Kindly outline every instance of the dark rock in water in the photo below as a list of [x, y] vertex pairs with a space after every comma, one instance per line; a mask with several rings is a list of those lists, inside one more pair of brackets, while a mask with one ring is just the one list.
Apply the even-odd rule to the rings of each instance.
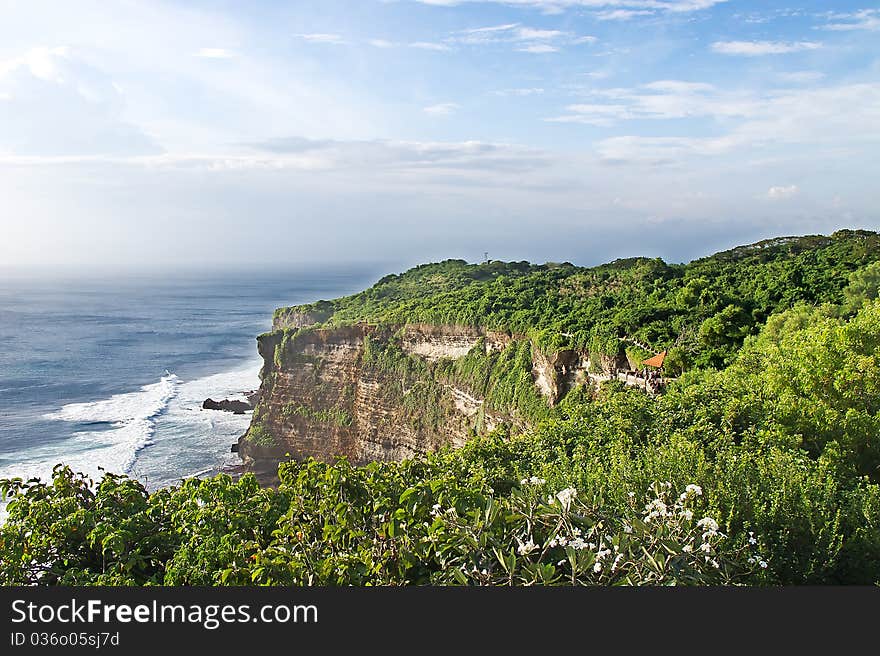
[[231, 452], [234, 453], [238, 453], [238, 443], [233, 443], [231, 446]]
[[250, 404], [252, 408], [255, 408], [259, 401], [260, 397], [260, 390], [259, 389], [246, 393], [245, 396], [247, 400]]
[[235, 414], [243, 414], [247, 411], [253, 409], [253, 406], [248, 402], [237, 400], [231, 400], [225, 399], [221, 401], [215, 401], [209, 397], [203, 402], [202, 409], [217, 410], [232, 412]]

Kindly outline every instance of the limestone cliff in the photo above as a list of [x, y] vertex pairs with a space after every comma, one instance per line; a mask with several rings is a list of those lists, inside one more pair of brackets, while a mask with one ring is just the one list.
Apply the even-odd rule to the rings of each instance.
[[[503, 423], [524, 428], [531, 418], [523, 407], [550, 409], [572, 386], [588, 382], [589, 356], [568, 350], [545, 356], [524, 337], [467, 326], [413, 324], [380, 327], [363, 324], [330, 328], [303, 328], [315, 318], [295, 313], [276, 315], [275, 330], [258, 338], [258, 349], [264, 360], [260, 398], [250, 429], [239, 441], [239, 453], [248, 465], [258, 470], [271, 471], [280, 459], [313, 457], [327, 461], [342, 455], [357, 463], [405, 459], [448, 445], [459, 446], [476, 433], [488, 431]], [[505, 396], [499, 386], [486, 386], [493, 365], [504, 375], [520, 373], [524, 382], [514, 378]]]

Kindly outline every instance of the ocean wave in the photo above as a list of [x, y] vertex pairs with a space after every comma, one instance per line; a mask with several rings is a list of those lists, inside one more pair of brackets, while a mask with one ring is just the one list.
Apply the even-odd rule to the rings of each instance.
[[[99, 478], [102, 470], [118, 473], [130, 473], [139, 451], [152, 443], [156, 420], [167, 408], [178, 392], [180, 381], [175, 374], [167, 372], [158, 382], [142, 386], [139, 391], [114, 395], [107, 399], [91, 402], [67, 404], [57, 411], [43, 415], [46, 419], [79, 424], [84, 430], [75, 431], [70, 439], [31, 451], [25, 461], [0, 465], [0, 478], [16, 477], [50, 479], [53, 466], [61, 462], [80, 472]], [[98, 424], [104, 424], [100, 430], [87, 430]]]
[[139, 391], [114, 395], [108, 399], [92, 402], [67, 404], [58, 411], [46, 414], [45, 419], [82, 423], [121, 423], [150, 420], [162, 412], [176, 393], [180, 381], [176, 375], [167, 372], [158, 382], [143, 386]]
[[157, 382], [144, 386], [137, 391], [119, 394], [97, 401], [64, 405], [61, 409], [44, 415], [45, 419], [69, 423], [74, 431], [68, 439], [34, 448], [12, 460], [0, 458], [0, 478], [20, 477], [50, 480], [53, 466], [63, 463], [98, 480], [104, 471], [129, 475], [139, 478], [151, 488], [174, 483], [182, 478], [214, 472], [239, 461], [237, 454], [231, 453], [230, 446], [247, 428], [251, 416], [202, 409], [202, 402], [208, 397], [244, 400], [243, 393], [259, 386], [258, 373], [262, 360], [253, 360], [235, 369], [186, 381], [169, 372]]

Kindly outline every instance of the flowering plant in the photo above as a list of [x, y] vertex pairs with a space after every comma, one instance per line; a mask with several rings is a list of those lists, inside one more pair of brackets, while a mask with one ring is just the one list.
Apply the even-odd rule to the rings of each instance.
[[[567, 488], [555, 493], [547, 493], [544, 480], [533, 478], [521, 480], [521, 486], [504, 499], [490, 498], [480, 516], [464, 516], [434, 507], [435, 529], [441, 528], [446, 538], [456, 534], [462, 548], [453, 576], [461, 584], [499, 585], [567, 584], [574, 585], [727, 585], [745, 581], [760, 574], [768, 565], [759, 552], [758, 541], [752, 533], [745, 547], [731, 546], [715, 519], [700, 512], [702, 489], [692, 483], [676, 495], [670, 482], [654, 483], [647, 491], [643, 506], [631, 492], [629, 511], [623, 518], [606, 515], [599, 504], [581, 499], [576, 488]], [[474, 549], [465, 546], [486, 544], [486, 548]]]

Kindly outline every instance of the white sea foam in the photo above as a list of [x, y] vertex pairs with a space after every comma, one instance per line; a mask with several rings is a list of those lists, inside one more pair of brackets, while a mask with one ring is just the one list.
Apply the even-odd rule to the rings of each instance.
[[[244, 399], [243, 393], [257, 387], [260, 361], [250, 361], [247, 366], [185, 382], [171, 373], [135, 392], [120, 394], [98, 401], [65, 405], [60, 410], [44, 415], [47, 419], [75, 424], [80, 429], [68, 440], [28, 450], [26, 460], [0, 462], [0, 478], [38, 478], [49, 481], [55, 464], [63, 463], [98, 480], [103, 472], [126, 473], [139, 478], [152, 489], [175, 482], [185, 477], [209, 474], [240, 461], [230, 450], [231, 444], [246, 430], [250, 420], [250, 414], [236, 415], [227, 412], [202, 410], [205, 398], [226, 399]], [[5, 505], [0, 502], [0, 518]]]
[[205, 398], [244, 400], [244, 393], [257, 388], [259, 384], [258, 374], [261, 360], [254, 360], [237, 369], [181, 383], [167, 408], [157, 420], [154, 444], [139, 454], [132, 473], [145, 481], [150, 489], [176, 482], [181, 478], [213, 473], [229, 465], [240, 463], [238, 456], [232, 453], [230, 447], [248, 427], [251, 413], [237, 415], [227, 412], [201, 409]]
[[[138, 452], [152, 442], [156, 419], [166, 408], [177, 392], [180, 381], [174, 374], [167, 373], [158, 382], [143, 386], [139, 391], [115, 395], [107, 399], [93, 402], [68, 404], [58, 411], [44, 415], [47, 419], [78, 424], [83, 427], [68, 440], [28, 451], [27, 460], [0, 466], [0, 478], [14, 477], [50, 479], [53, 467], [61, 461], [75, 470], [97, 477], [101, 475], [101, 469], [117, 473], [129, 473]], [[106, 424], [103, 430], [89, 430], [89, 425]]]
[[159, 414], [167, 405], [169, 400], [175, 395], [179, 381], [178, 376], [166, 372], [166, 376], [162, 377], [158, 383], [146, 385], [136, 392], [115, 395], [108, 399], [94, 402], [68, 404], [62, 407], [60, 411], [44, 415], [48, 419], [85, 423], [123, 423], [135, 420], [148, 420]]

